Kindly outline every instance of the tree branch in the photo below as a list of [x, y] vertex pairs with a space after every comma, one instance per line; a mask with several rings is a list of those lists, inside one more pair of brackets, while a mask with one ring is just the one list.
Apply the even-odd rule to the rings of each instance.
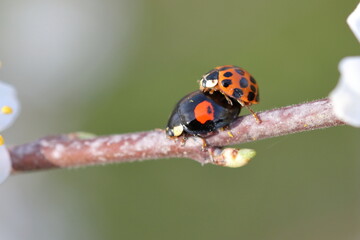
[[284, 107], [257, 113], [263, 123], [257, 124], [251, 115], [240, 117], [230, 125], [229, 130], [223, 131], [206, 138], [210, 151], [201, 151], [202, 141], [199, 137], [190, 137], [183, 147], [179, 141], [175, 141], [167, 138], [164, 131], [160, 130], [98, 137], [87, 139], [81, 139], [79, 134], [75, 133], [43, 138], [34, 142], [9, 148], [14, 172], [45, 169], [84, 166], [117, 162], [126, 162], [165, 158], [190, 158], [203, 164], [214, 163], [210, 156], [211, 152], [216, 159], [219, 147], [229, 145], [242, 143], [295, 133], [305, 131], [341, 125], [345, 124], [336, 118], [332, 111], [332, 107], [328, 99], [322, 99], [311, 102]]

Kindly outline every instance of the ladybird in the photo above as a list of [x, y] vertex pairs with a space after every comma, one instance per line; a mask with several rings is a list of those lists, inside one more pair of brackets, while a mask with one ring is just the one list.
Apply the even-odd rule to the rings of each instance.
[[242, 68], [232, 65], [225, 65], [223, 66], [219, 66], [213, 69], [203, 76], [200, 82], [200, 90], [212, 93], [218, 91], [224, 94], [230, 105], [233, 102], [229, 99], [234, 99], [238, 101], [242, 106], [246, 106], [254, 116], [259, 123], [260, 121], [256, 115], [249, 107], [250, 105], [259, 103], [259, 89], [255, 79], [251, 76], [249, 72]]
[[231, 100], [233, 104], [229, 104], [225, 96], [219, 92], [215, 92], [211, 95], [209, 92], [195, 91], [182, 98], [176, 105], [169, 119], [166, 130], [166, 134], [170, 137], [178, 137], [183, 134], [187, 133], [192, 135], [203, 136], [218, 129], [229, 125], [240, 114], [241, 106], [236, 100]]

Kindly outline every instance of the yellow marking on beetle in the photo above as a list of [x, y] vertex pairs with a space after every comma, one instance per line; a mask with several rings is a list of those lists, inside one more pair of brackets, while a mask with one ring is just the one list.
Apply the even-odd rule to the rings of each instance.
[[178, 126], [173, 127], [173, 132], [175, 137], [178, 137], [179, 136], [183, 133], [184, 129], [182, 125], [178, 125]]
[[232, 133], [231, 132], [231, 131], [226, 132], [228, 133], [229, 137], [233, 138], [234, 137]]

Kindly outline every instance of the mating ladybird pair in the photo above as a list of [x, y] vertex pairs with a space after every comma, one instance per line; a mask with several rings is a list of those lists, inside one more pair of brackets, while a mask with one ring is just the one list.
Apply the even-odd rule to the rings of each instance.
[[200, 81], [200, 91], [193, 92], [187, 95], [178, 102], [173, 111], [168, 122], [166, 130], [167, 135], [171, 137], [177, 137], [185, 133], [199, 136], [203, 136], [220, 128], [225, 127], [235, 120], [244, 106], [248, 108], [258, 123], [260, 121], [254, 112], [248, 106], [259, 103], [259, 91], [258, 86], [254, 78], [244, 69], [231, 65], [223, 65], [215, 68], [204, 75]]

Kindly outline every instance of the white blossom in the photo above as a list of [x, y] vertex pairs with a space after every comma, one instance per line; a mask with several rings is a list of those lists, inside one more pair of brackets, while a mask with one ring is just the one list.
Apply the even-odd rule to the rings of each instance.
[[[337, 117], [346, 123], [355, 127], [360, 127], [360, 56], [354, 56], [352, 57], [347, 57], [341, 60], [339, 64], [340, 79], [335, 89], [331, 93], [329, 97], [332, 103], [334, 112]], [[357, 7], [350, 15], [347, 20], [348, 25], [355, 35], [360, 43], [360, 2]]]
[[[15, 120], [19, 112], [20, 108], [19, 102], [17, 98], [15, 89], [10, 85], [4, 82], [0, 82], [0, 132], [4, 130], [10, 126]], [[4, 181], [11, 173], [11, 162], [10, 158], [9, 153], [4, 143], [4, 138], [0, 134], [0, 183]]]
[[[0, 81], [0, 132], [11, 126], [11, 125], [19, 114], [20, 107], [19, 102], [16, 95], [16, 90], [9, 84]], [[6, 106], [11, 108], [11, 113], [9, 114], [5, 114], [5, 110]]]
[[10, 157], [5, 145], [1, 145], [0, 148], [0, 183], [1, 183], [10, 175], [11, 171], [11, 162]]
[[350, 14], [347, 20], [347, 22], [350, 28], [353, 32], [354, 34], [357, 38], [360, 43], [360, 3], [359, 3], [355, 10]]
[[342, 59], [339, 65], [339, 69], [341, 76], [338, 84], [335, 88], [330, 95], [334, 111], [337, 117], [343, 121], [348, 124], [356, 127], [360, 127], [360, 57], [347, 57]]

